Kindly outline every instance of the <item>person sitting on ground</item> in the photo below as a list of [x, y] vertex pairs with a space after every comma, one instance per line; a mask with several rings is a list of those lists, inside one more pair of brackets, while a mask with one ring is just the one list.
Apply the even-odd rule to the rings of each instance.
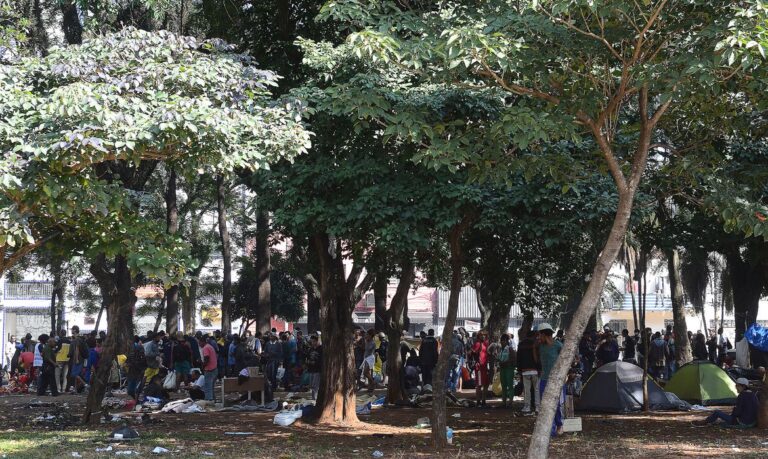
[[759, 403], [755, 394], [749, 387], [749, 381], [745, 378], [738, 378], [736, 381], [736, 387], [738, 394], [736, 404], [730, 415], [719, 410], [716, 410], [704, 420], [694, 422], [694, 425], [700, 426], [704, 426], [715, 423], [719, 420], [723, 420], [727, 426], [752, 427], [756, 426]]
[[170, 400], [170, 395], [168, 391], [163, 387], [163, 378], [158, 374], [150, 378], [150, 383], [145, 387], [144, 392], [145, 397], [151, 397], [156, 398], [161, 400], [161, 404], [163, 404]]
[[188, 385], [189, 398], [196, 401], [199, 400], [203, 400], [205, 397], [204, 389], [205, 385], [205, 379], [200, 369], [198, 368], [194, 368], [190, 370], [191, 376], [191, 382], [189, 386]]

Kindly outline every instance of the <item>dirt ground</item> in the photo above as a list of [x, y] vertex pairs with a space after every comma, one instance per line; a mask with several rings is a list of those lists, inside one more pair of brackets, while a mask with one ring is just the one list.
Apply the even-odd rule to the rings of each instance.
[[[2, 395], [0, 399], [0, 458], [105, 457], [150, 457], [152, 449], [159, 446], [169, 450], [168, 457], [285, 458], [321, 457], [326, 458], [374, 457], [374, 451], [381, 451], [385, 458], [426, 457], [524, 457], [535, 417], [519, 415], [520, 401], [512, 409], [494, 408], [448, 408], [448, 424], [455, 432], [454, 445], [442, 455], [431, 451], [430, 430], [413, 428], [418, 418], [430, 415], [430, 408], [380, 408], [361, 418], [365, 423], [355, 428], [326, 428], [299, 421], [287, 428], [273, 425], [274, 413], [249, 413], [215, 412], [191, 414], [159, 414], [131, 425], [140, 433], [140, 439], [133, 442], [107, 443], [107, 435], [122, 424], [107, 422], [93, 427], [76, 424], [85, 400], [82, 396], [39, 397], [31, 395]], [[651, 414], [609, 415], [582, 413], [583, 432], [554, 439], [550, 451], [553, 458], [734, 457], [768, 457], [768, 439], [764, 431], [727, 429], [716, 427], [698, 428], [691, 425], [691, 421], [703, 418], [703, 413], [664, 412]], [[34, 418], [51, 413], [56, 415], [52, 425], [34, 423]], [[225, 432], [250, 432], [245, 435], [230, 435]], [[55, 403], [55, 406], [34, 406], [39, 404]], [[111, 446], [111, 451], [97, 451]]]

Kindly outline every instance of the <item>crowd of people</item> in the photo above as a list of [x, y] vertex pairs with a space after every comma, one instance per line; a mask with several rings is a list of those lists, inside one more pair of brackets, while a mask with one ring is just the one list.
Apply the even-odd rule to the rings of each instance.
[[[249, 367], [260, 367], [268, 382], [268, 390], [310, 391], [313, 399], [317, 397], [322, 369], [322, 346], [319, 332], [306, 338], [301, 330], [287, 331], [224, 336], [221, 332], [186, 334], [148, 331], [144, 336], [134, 336], [125, 353], [108, 362], [101, 360], [106, 334], [93, 332], [83, 336], [75, 325], [68, 336], [65, 330], [39, 336], [35, 342], [28, 333], [20, 342], [11, 336], [4, 363], [13, 379], [31, 387], [38, 395], [87, 392], [98, 367], [109, 364], [109, 387], [116, 389], [124, 386], [127, 394], [137, 400], [141, 395], [168, 401], [170, 391], [186, 390], [193, 399], [215, 400], [214, 385], [220, 378], [246, 375]], [[523, 398], [522, 413], [526, 415], [538, 413], [542, 393], [550, 380], [551, 371], [563, 347], [564, 333], [543, 322], [518, 340], [509, 332], [492, 339], [486, 329], [469, 334], [463, 327], [453, 331], [451, 352], [445, 374], [435, 374], [442, 343], [432, 329], [422, 332], [416, 342], [403, 335], [399, 343], [401, 382], [404, 392], [410, 395], [430, 394], [435, 378], [444, 378], [446, 390], [474, 389], [477, 407], [487, 407], [488, 394], [495, 393], [501, 398], [501, 407], [510, 407], [515, 395]], [[600, 366], [619, 360], [642, 366], [647, 362], [649, 374], [659, 380], [668, 380], [676, 372], [675, 335], [670, 327], [654, 333], [651, 328], [631, 334], [625, 328], [618, 337], [608, 328], [586, 331], [579, 340], [577, 355], [564, 382], [556, 382], [561, 388], [561, 396], [552, 430], [553, 436], [562, 432], [563, 402], [567, 394], [578, 395], [582, 384]], [[358, 389], [371, 392], [388, 383], [386, 362], [389, 343], [386, 334], [372, 330], [355, 329], [353, 342]], [[694, 359], [709, 360], [721, 366], [729, 363], [727, 351], [733, 347], [720, 329], [707, 340], [701, 332], [689, 333]], [[738, 412], [731, 415], [719, 413], [707, 421], [751, 418], [754, 395], [741, 379]]]
[[20, 387], [33, 389], [40, 396], [48, 394], [55, 396], [65, 392], [74, 394], [88, 391], [97, 370], [103, 365], [110, 365], [108, 383], [110, 389], [124, 388], [127, 394], [135, 399], [148, 396], [168, 401], [170, 391], [186, 390], [193, 399], [214, 400], [214, 386], [218, 379], [242, 375], [248, 367], [261, 367], [273, 391], [281, 387], [287, 390], [310, 390], [315, 399], [319, 386], [322, 348], [318, 334], [305, 338], [301, 330], [280, 332], [273, 330], [265, 335], [248, 331], [241, 335], [233, 334], [225, 337], [221, 332], [188, 334], [147, 331], [143, 336], [134, 336], [126, 346], [126, 352], [115, 357], [112, 362], [102, 362], [103, 345], [107, 337], [106, 332], [92, 332], [85, 336], [81, 335], [78, 326], [73, 326], [69, 336], [65, 329], [56, 334], [41, 334], [35, 341], [30, 333], [19, 342], [14, 335], [10, 337], [3, 364], [11, 380]]

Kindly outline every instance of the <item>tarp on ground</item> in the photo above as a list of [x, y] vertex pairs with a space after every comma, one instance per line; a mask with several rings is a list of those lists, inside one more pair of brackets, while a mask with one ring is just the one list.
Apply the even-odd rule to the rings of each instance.
[[731, 377], [722, 369], [708, 360], [697, 360], [687, 363], [678, 369], [665, 387], [667, 391], [676, 394], [679, 398], [688, 402], [703, 405], [714, 405], [735, 404], [737, 395], [735, 384]]
[[[629, 362], [617, 361], [602, 366], [595, 371], [583, 387], [581, 393], [578, 404], [578, 409], [591, 411], [621, 413], [641, 410], [643, 406], [643, 369]], [[689, 410], [691, 406], [673, 394], [665, 392], [653, 379], [648, 378], [649, 406], [651, 410]]]

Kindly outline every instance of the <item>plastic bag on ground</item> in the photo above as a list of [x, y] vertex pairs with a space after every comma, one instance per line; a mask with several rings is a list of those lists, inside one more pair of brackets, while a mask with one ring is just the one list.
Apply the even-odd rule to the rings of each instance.
[[206, 409], [204, 409], [197, 404], [193, 403], [182, 410], [182, 413], [204, 413]]
[[302, 411], [298, 410], [293, 410], [291, 411], [284, 411], [277, 414], [276, 415], [273, 421], [274, 424], [282, 426], [288, 426], [294, 423], [298, 419], [302, 417]]

